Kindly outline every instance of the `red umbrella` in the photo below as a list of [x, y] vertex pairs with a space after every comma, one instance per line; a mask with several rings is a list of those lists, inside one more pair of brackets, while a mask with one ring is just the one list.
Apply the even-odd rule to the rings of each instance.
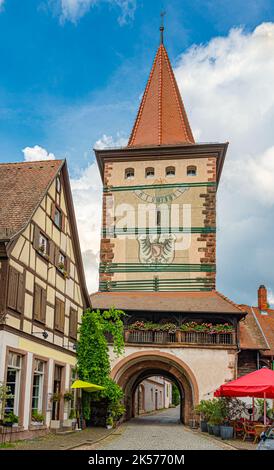
[[[214, 394], [214, 396], [219, 397], [250, 397], [263, 398], [266, 400], [266, 398], [273, 399], [274, 397], [274, 371], [273, 371], [265, 367], [241, 377], [240, 378], [227, 383], [218, 388]], [[265, 401], [264, 408], [264, 421], [266, 425], [266, 401]]]

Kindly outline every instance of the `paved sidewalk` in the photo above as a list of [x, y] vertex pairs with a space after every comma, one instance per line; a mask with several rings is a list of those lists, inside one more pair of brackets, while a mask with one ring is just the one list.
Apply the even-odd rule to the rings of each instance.
[[[104, 428], [87, 428], [87, 429], [66, 434], [55, 434], [51, 433], [43, 437], [30, 440], [18, 441], [11, 444], [11, 446], [7, 447], [7, 450], [65, 450], [76, 447], [74, 446], [90, 445], [94, 444], [103, 439], [107, 437], [115, 431], [118, 431], [113, 429], [109, 430]], [[6, 450], [1, 448], [0, 448], [0, 450]]]

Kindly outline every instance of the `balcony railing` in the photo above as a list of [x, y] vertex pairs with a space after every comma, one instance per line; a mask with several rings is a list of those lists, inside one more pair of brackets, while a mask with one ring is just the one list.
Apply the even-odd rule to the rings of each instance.
[[171, 333], [163, 331], [137, 330], [125, 330], [124, 334], [126, 343], [147, 344], [147, 343], [166, 344], [172, 344], [176, 343], [187, 344], [210, 345], [236, 345], [236, 336], [235, 332], [229, 333], [213, 333], [213, 334], [201, 332], [176, 331], [175, 333]]

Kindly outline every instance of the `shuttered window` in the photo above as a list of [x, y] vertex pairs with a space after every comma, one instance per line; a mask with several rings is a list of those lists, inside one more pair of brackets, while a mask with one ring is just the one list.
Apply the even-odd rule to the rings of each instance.
[[45, 323], [46, 319], [46, 290], [39, 285], [35, 283], [34, 294], [34, 303], [33, 318], [38, 321], [44, 323]]
[[69, 329], [69, 335], [71, 338], [76, 340], [77, 338], [78, 317], [78, 311], [72, 308], [70, 310]]
[[51, 218], [54, 223], [60, 230], [65, 231], [65, 216], [64, 214], [58, 206], [54, 203], [52, 203], [51, 210]]
[[9, 308], [23, 314], [24, 306], [24, 275], [11, 266], [9, 268], [8, 297], [7, 304]]
[[56, 297], [55, 308], [55, 319], [54, 323], [55, 329], [62, 333], [64, 332], [65, 316], [65, 303], [59, 299], [57, 298]]

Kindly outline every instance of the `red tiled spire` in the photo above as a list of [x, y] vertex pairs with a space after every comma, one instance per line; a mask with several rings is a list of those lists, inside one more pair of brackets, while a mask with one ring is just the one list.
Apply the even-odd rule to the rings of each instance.
[[152, 68], [132, 132], [128, 143], [128, 147], [139, 146], [179, 144], [188, 144], [195, 143], [184, 106], [174, 74], [164, 45], [160, 43]]

